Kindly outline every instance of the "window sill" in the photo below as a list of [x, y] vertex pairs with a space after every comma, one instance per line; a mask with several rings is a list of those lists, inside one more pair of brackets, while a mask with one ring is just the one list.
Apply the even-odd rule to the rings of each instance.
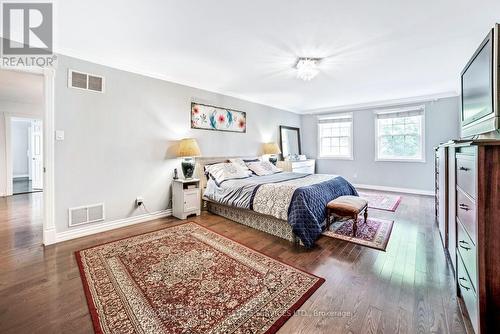
[[321, 156], [316, 159], [321, 160], [354, 160], [354, 158], [353, 157], [337, 156]]
[[400, 162], [419, 163], [424, 163], [427, 161], [424, 159], [399, 159], [395, 158], [381, 159], [376, 158], [375, 161], [376, 162]]

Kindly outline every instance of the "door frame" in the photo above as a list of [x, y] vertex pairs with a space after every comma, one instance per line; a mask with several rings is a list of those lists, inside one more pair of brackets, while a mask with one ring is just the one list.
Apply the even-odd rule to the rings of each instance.
[[13, 180], [14, 176], [13, 173], [12, 142], [12, 138], [11, 134], [12, 130], [12, 123], [13, 119], [38, 120], [42, 121], [43, 126], [43, 117], [35, 117], [31, 115], [20, 113], [11, 113], [5, 110], [4, 114], [5, 130], [5, 143], [6, 173], [6, 192], [5, 196], [13, 196]]
[[[25, 67], [11, 67], [1, 66], [0, 69], [43, 75], [44, 86], [44, 104], [42, 122], [43, 120], [43, 182], [44, 186], [43, 193], [43, 245], [47, 246], [56, 243], [55, 213], [54, 187], [55, 189], [55, 174], [54, 170], [55, 166], [54, 160], [55, 152], [55, 117], [54, 101], [55, 83], [55, 68]], [[15, 117], [33, 118], [35, 117], [18, 114], [10, 114], [5, 111], [6, 140], [6, 144], [9, 148], [6, 147], [6, 154], [10, 155], [10, 133], [10, 118]], [[10, 156], [6, 156], [6, 171], [12, 171], [12, 164]], [[7, 190], [12, 184], [7, 183]]]

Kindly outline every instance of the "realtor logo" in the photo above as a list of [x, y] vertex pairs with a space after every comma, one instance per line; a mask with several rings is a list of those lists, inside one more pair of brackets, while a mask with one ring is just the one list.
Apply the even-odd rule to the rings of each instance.
[[53, 7], [52, 3], [2, 3], [2, 9], [3, 33], [2, 44], [3, 56], [16, 55], [48, 55], [52, 54], [53, 40]]

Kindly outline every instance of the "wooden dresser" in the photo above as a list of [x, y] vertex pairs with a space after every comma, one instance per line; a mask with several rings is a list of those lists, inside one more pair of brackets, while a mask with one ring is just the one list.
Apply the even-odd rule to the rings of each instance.
[[456, 142], [450, 146], [450, 152], [455, 154], [453, 163], [448, 164], [454, 177], [447, 180], [454, 186], [454, 193], [449, 194], [449, 205], [453, 207], [454, 216], [450, 217], [449, 224], [455, 224], [456, 232], [456, 253], [449, 256], [455, 256], [456, 264], [455, 268], [457, 284], [457, 291], [462, 309], [469, 318], [475, 333], [500, 333], [500, 141], [478, 141]]
[[309, 160], [289, 161], [278, 161], [277, 166], [277, 167], [289, 172], [305, 173], [314, 174], [315, 172], [315, 160], [313, 159], [307, 159]]

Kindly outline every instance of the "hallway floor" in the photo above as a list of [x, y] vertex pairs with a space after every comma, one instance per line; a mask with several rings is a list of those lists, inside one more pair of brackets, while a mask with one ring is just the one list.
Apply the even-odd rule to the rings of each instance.
[[15, 195], [20, 194], [37, 192], [41, 192], [42, 190], [37, 189], [33, 189], [32, 185], [32, 181], [30, 181], [28, 177], [24, 178], [15, 178], [13, 182], [13, 194]]

